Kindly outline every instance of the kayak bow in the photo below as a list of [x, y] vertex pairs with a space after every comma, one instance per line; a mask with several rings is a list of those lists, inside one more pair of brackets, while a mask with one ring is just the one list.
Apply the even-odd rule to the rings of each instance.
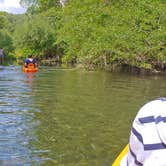
[[128, 143], [117, 157], [113, 163], [112, 166], [120, 166], [120, 163], [123, 157], [127, 154], [128, 150]]

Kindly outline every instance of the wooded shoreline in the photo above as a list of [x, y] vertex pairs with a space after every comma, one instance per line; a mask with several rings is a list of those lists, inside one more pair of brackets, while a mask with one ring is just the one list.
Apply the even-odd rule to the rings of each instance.
[[166, 73], [166, 72], [165, 68], [160, 70], [152, 69], [140, 68], [136, 66], [131, 66], [127, 64], [122, 64], [114, 63], [105, 65], [100, 63], [101, 64], [92, 63], [94, 62], [88, 63], [78, 63], [74, 61], [75, 62], [68, 61], [70, 62], [63, 63], [58, 61], [54, 59], [51, 59], [47, 60], [42, 60], [38, 63], [42, 66], [56, 67], [74, 68], [80, 68], [85, 70], [90, 71], [102, 70], [112, 72], [121, 72], [130, 73], [138, 75], [162, 75]]
[[22, 5], [26, 5], [28, 11], [24, 14], [15, 15], [4, 12], [0, 12], [0, 45], [5, 50], [6, 60], [11, 59], [15, 59], [18, 61], [22, 61], [31, 53], [40, 63], [45, 65], [64, 64], [81, 64], [88, 70], [100, 69], [112, 71], [121, 69], [125, 71], [127, 70], [138, 73], [152, 73], [156, 74], [165, 72], [166, 68], [166, 2], [161, 0], [118, 0], [114, 1], [100, 0], [86, 0], [82, 1], [74, 0], [69, 0], [62, 6], [59, 0], [21, 0]]

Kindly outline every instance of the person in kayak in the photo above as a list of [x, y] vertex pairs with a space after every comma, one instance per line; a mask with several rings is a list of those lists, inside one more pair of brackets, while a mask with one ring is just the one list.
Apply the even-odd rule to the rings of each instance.
[[122, 159], [120, 163], [120, 166], [166, 166], [166, 113], [166, 98], [160, 98], [149, 102], [142, 107], [138, 112], [133, 122], [129, 142], [129, 149], [127, 154]]
[[4, 52], [3, 48], [0, 48], [0, 64], [2, 65], [4, 61]]
[[36, 59], [35, 60], [31, 54], [30, 54], [27, 59], [26, 59], [24, 64], [26, 68], [27, 68], [29, 64], [33, 64], [35, 68], [36, 66], [37, 68], [37, 64]]

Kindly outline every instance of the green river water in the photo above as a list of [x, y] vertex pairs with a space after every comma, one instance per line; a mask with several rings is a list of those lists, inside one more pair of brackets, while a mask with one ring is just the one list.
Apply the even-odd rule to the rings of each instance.
[[0, 67], [0, 165], [3, 166], [111, 166], [114, 159], [126, 144], [129, 138], [131, 124], [139, 108], [148, 101], [153, 99], [166, 96], [166, 78], [163, 76], [136, 76], [129, 74], [103, 72], [99, 71], [91, 72], [82, 70], [70, 69], [60, 69], [41, 67], [38, 73], [31, 73], [27, 74], [22, 72], [20, 67], [9, 66], [11, 67]]

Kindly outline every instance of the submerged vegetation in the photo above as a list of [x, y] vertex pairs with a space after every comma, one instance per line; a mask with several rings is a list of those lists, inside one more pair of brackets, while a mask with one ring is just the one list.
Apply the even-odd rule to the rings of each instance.
[[21, 5], [27, 7], [27, 12], [24, 14], [14, 15], [3, 12], [0, 12], [0, 45], [4, 48], [6, 53], [10, 55], [15, 55], [17, 59], [22, 59], [30, 53], [34, 54], [39, 60], [52, 59], [59, 62], [76, 62], [83, 64], [88, 68], [93, 68], [97, 67], [106, 69], [121, 66], [135, 67], [140, 69], [144, 69], [158, 71], [164, 71], [166, 67], [166, 2], [163, 0], [84, 0], [80, 1], [76, 0], [68, 0], [62, 8], [62, 6], [59, 0], [21, 0]]

